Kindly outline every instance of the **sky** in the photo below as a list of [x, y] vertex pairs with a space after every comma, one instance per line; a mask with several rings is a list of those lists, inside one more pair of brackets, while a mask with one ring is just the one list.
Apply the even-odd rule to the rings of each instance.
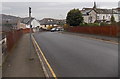
[[74, 0], [58, 0], [54, 1], [54, 0], [53, 1], [47, 0], [40, 0], [42, 1], [33, 0], [35, 1], [29, 0], [29, 3], [28, 0], [16, 0], [16, 2], [14, 2], [11, 0], [5, 0], [3, 1], [2, 2], [2, 7], [1, 5], [2, 10], [1, 8], [2, 14], [4, 14], [13, 15], [21, 17], [28, 17], [28, 7], [31, 7], [32, 9], [32, 17], [34, 17], [39, 20], [43, 19], [44, 18], [50, 18], [61, 19], [65, 19], [67, 14], [69, 10], [76, 8], [81, 9], [87, 7], [85, 8], [89, 7], [93, 7], [94, 1], [96, 2], [98, 8], [117, 8], [118, 6], [118, 1], [120, 0], [114, 0], [114, 2], [111, 0], [96, 0], [92, 1], [92, 0], [87, 1], [89, 0], [83, 0], [86, 1], [86, 2], [76, 0], [72, 1]]

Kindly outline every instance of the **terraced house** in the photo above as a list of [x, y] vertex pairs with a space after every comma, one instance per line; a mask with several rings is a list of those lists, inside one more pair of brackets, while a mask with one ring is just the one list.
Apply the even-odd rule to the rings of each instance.
[[84, 8], [81, 10], [80, 10], [83, 15], [84, 21], [86, 23], [91, 23], [100, 22], [98, 23], [103, 22], [110, 23], [111, 17], [113, 15], [115, 19], [116, 22], [119, 22], [120, 20], [119, 15], [120, 7], [112, 9], [104, 9], [98, 8], [97, 9], [96, 4], [94, 1], [94, 5], [93, 8]]

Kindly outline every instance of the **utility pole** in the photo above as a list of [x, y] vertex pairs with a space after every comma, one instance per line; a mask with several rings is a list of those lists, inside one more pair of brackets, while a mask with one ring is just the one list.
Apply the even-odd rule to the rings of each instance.
[[31, 18], [31, 7], [29, 7], [29, 12], [30, 24], [29, 23], [30, 27], [30, 48], [29, 52], [30, 56], [29, 60], [33, 60], [35, 58], [32, 58], [32, 51], [31, 50], [32, 42], [31, 38], [32, 39], [31, 37], [32, 31]]

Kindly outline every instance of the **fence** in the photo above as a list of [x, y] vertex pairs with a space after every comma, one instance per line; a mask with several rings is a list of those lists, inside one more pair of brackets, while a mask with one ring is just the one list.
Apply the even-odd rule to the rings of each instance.
[[30, 29], [28, 28], [26, 29], [15, 30], [8, 32], [6, 32], [7, 46], [7, 51], [10, 51], [16, 43], [21, 37], [23, 34], [31, 32], [30, 31]]
[[[26, 34], [24, 33], [29, 33], [30, 31], [30, 29], [28, 28], [24, 29], [22, 29], [23, 33]], [[33, 32], [32, 29], [31, 31]]]
[[19, 40], [23, 33], [22, 30], [14, 30], [6, 33], [7, 43], [7, 51], [10, 51], [18, 40]]
[[108, 36], [117, 37], [119, 32], [120, 32], [119, 27], [120, 26], [96, 26], [86, 27], [88, 26], [84, 27], [76, 26], [78, 27], [69, 27], [67, 30], [67, 31], [72, 32], [84, 33], [88, 34], [92, 34], [101, 35]]

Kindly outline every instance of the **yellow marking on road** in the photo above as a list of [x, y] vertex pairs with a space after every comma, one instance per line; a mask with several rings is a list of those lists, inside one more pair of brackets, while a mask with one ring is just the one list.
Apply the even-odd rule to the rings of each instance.
[[46, 63], [52, 74], [55, 79], [57, 79], [56, 75], [53, 70], [51, 66], [50, 65], [47, 60], [40, 47], [33, 36], [32, 37], [39, 50], [42, 56]]
[[33, 38], [32, 41], [37, 54], [40, 62], [42, 66], [45, 76], [45, 77], [49, 78], [49, 76], [46, 69], [42, 60], [39, 53], [34, 41], [33, 42]]

